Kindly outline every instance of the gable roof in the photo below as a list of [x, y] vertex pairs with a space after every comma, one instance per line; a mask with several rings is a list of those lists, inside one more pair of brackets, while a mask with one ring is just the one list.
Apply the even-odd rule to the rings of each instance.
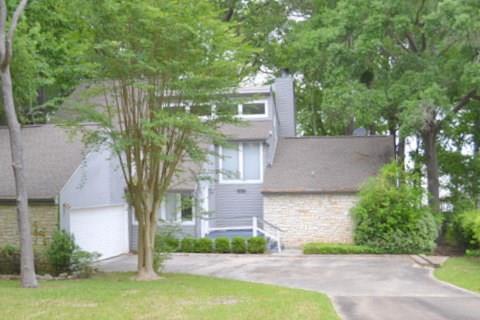
[[356, 192], [368, 178], [377, 174], [380, 168], [394, 158], [394, 141], [392, 136], [368, 136], [364, 137], [347, 136], [343, 137], [306, 137], [286, 138], [279, 140], [274, 160], [272, 166], [266, 169], [263, 189], [263, 193], [322, 193], [345, 192]]
[[[77, 138], [72, 140], [64, 129], [51, 125], [37, 125], [35, 126], [27, 126], [22, 128], [22, 134], [24, 146], [24, 157], [26, 174], [27, 190], [29, 198], [41, 200], [48, 199], [54, 199], [73, 173], [80, 166], [85, 154], [85, 148], [82, 142]], [[0, 199], [15, 199], [15, 185], [11, 162], [11, 156], [9, 140], [9, 133], [7, 127], [0, 127]]]

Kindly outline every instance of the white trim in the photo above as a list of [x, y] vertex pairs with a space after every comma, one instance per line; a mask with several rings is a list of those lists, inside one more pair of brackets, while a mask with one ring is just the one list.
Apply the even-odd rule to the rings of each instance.
[[70, 207], [69, 209], [70, 211], [75, 210], [89, 209], [93, 209], [100, 208], [98, 209], [109, 207], [119, 207], [126, 206], [125, 202], [120, 204], [108, 204], [96, 205], [77, 207]]
[[[224, 174], [221, 172], [219, 174], [219, 183], [224, 184], [258, 184], [263, 183], [263, 176], [264, 172], [263, 164], [264, 166], [263, 142], [258, 142], [253, 141], [251, 142], [243, 142], [235, 143], [238, 147], [238, 155], [239, 159], [238, 159], [240, 179], [224, 179]], [[259, 163], [260, 168], [259, 172], [260, 178], [252, 180], [253, 179], [247, 180], [242, 179], [244, 175], [244, 170], [243, 166], [244, 162], [243, 151], [243, 145], [247, 143], [259, 144], [259, 155], [260, 165]], [[219, 145], [219, 165], [220, 171], [224, 170], [223, 169], [223, 147]]]
[[[246, 102], [238, 105], [238, 113], [237, 117], [239, 118], [246, 119], [258, 119], [267, 118], [269, 113], [268, 102], [267, 98], [263, 100], [255, 100]], [[264, 113], [262, 114], [246, 114], [248, 115], [243, 114], [243, 105], [245, 104], [264, 104]]]

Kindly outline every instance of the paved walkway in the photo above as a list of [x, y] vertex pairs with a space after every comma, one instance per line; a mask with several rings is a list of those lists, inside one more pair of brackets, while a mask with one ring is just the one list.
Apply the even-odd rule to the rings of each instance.
[[[165, 271], [211, 276], [272, 284], [323, 292], [331, 297], [337, 311], [343, 319], [362, 320], [405, 320], [473, 320], [480, 319], [480, 297], [476, 295], [438, 281], [431, 276], [432, 269], [419, 266], [408, 256], [359, 256], [351, 255], [345, 256], [323, 255], [319, 256], [287, 255], [281, 256], [227, 255], [175, 254], [166, 264]], [[136, 256], [124, 256], [100, 263], [103, 271], [134, 271], [136, 267]]]

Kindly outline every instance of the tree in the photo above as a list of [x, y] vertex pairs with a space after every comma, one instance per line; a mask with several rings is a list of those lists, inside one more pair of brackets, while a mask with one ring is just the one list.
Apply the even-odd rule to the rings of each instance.
[[[18, 31], [14, 40], [14, 57], [11, 66], [14, 100], [20, 124], [29, 124], [46, 123], [62, 104], [63, 98], [69, 95], [81, 80], [89, 77], [90, 70], [85, 58], [85, 51], [92, 45], [90, 28], [83, 17], [88, 15], [88, 6], [77, 0], [44, 0], [32, 2], [28, 5], [18, 26]], [[0, 109], [0, 124], [5, 124], [5, 118], [3, 113]]]
[[27, 0], [21, 0], [17, 6], [9, 22], [7, 20], [8, 14], [6, 0], [0, 0], [0, 76], [2, 88], [3, 104], [9, 130], [12, 159], [12, 164], [16, 187], [18, 225], [20, 238], [21, 252], [21, 277], [22, 287], [31, 288], [37, 287], [37, 283], [34, 266], [34, 260], [31, 230], [29, 218], [28, 199], [25, 176], [21, 128], [17, 118], [14, 101], [12, 81], [10, 70], [10, 65], [13, 57], [13, 44], [15, 32], [20, 18], [27, 4]]
[[[99, 126], [97, 130], [84, 132], [86, 140], [96, 145], [108, 145], [117, 155], [126, 185], [128, 202], [133, 207], [139, 228], [138, 239], [138, 268], [137, 279], [146, 280], [158, 278], [153, 266], [154, 237], [157, 227], [157, 210], [173, 178], [181, 169], [180, 164], [186, 161], [204, 163], [210, 152], [202, 146], [206, 143], [222, 143], [223, 138], [216, 129], [221, 122], [228, 120], [228, 116], [222, 113], [226, 100], [226, 94], [236, 87], [247, 70], [245, 64], [251, 52], [234, 33], [234, 25], [218, 20], [219, 11], [210, 1], [202, 0], [193, 2], [185, 0], [167, 1], [152, 1], [103, 0], [95, 2], [95, 11], [89, 23], [93, 26], [95, 47], [91, 53], [92, 61], [97, 66], [96, 85], [92, 86], [91, 94], [105, 96], [104, 106], [80, 106], [76, 122], [95, 121]], [[196, 111], [214, 103], [217, 107], [218, 115], [208, 120], [203, 120], [197, 116]], [[189, 106], [190, 112], [186, 112], [185, 106]], [[86, 128], [78, 126], [82, 131]]]
[[364, 126], [374, 133], [390, 132], [398, 137], [397, 156], [402, 159], [405, 148], [404, 138], [409, 135], [418, 135], [421, 140], [431, 208], [439, 212], [439, 170], [437, 148], [443, 128], [467, 109], [479, 98], [478, 90], [480, 75], [478, 60], [478, 36], [480, 3], [469, 1], [435, 0], [388, 1], [340, 1], [317, 1], [307, 20], [298, 22], [279, 47], [278, 59], [282, 64], [287, 61], [300, 80], [299, 112], [302, 127], [306, 133], [335, 134], [350, 133], [353, 127]]

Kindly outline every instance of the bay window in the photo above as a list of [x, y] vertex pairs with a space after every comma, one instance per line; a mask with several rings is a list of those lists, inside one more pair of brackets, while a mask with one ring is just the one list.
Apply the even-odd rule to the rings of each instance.
[[262, 158], [263, 148], [261, 143], [253, 142], [237, 143], [231, 146], [220, 148], [220, 183], [258, 183], [262, 182], [263, 168], [263, 156]]

